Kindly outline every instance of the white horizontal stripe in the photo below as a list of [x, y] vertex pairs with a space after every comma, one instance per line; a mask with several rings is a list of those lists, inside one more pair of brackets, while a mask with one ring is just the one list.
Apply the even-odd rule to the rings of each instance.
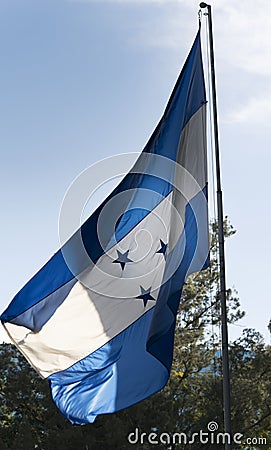
[[[187, 203], [192, 199], [205, 187], [207, 180], [206, 138], [205, 133], [206, 109], [205, 103], [191, 118], [183, 130], [180, 139], [177, 160], [178, 164], [176, 165], [174, 179], [174, 186], [177, 187], [173, 192], [173, 203], [174, 207], [173, 212], [172, 223], [179, 223], [176, 213], [176, 210], [181, 217], [184, 217]], [[179, 226], [171, 228], [169, 246], [169, 251], [173, 250], [180, 234]]]
[[[39, 332], [35, 333], [26, 328], [8, 323], [4, 324], [13, 340], [28, 360], [42, 376], [47, 377], [53, 373], [67, 368], [96, 350], [134, 322], [155, 305], [155, 301], [149, 300], [145, 308], [143, 299], [136, 299], [141, 293], [141, 286], [147, 291], [150, 287], [152, 298], [157, 299], [165, 268], [165, 256], [157, 252], [160, 248], [160, 238], [172, 249], [183, 230], [186, 204], [204, 187], [206, 180], [205, 151], [202, 141], [203, 107], [192, 118], [183, 131], [180, 143], [179, 161], [183, 166], [182, 170], [176, 169], [174, 184], [185, 189], [181, 195], [176, 189], [136, 226], [131, 232], [99, 259], [96, 265], [82, 275], [65, 300]], [[123, 254], [129, 249], [128, 258], [133, 262], [127, 262], [123, 271], [120, 263], [114, 261], [118, 258], [117, 249]], [[185, 171], [190, 169], [195, 180]]]
[[[134, 298], [141, 294], [140, 285], [146, 290], [152, 288], [151, 294], [156, 301], [164, 272], [165, 260], [163, 254], [157, 252], [160, 247], [160, 238], [167, 244], [171, 208], [170, 196], [164, 200], [116, 246], [100, 258], [96, 265], [90, 272], [86, 271], [80, 278], [81, 282], [77, 282], [65, 300], [39, 332], [35, 333], [24, 327], [8, 323], [5, 324], [8, 332], [29, 361], [42, 376], [47, 377], [53, 373], [67, 368], [88, 355], [103, 345], [126, 328], [140, 317], [156, 303], [152, 300], [148, 301], [145, 308], [142, 299]], [[112, 262], [117, 259], [117, 249], [123, 252], [131, 248], [128, 257], [136, 263], [127, 263], [123, 271], [119, 263]]]
[[[207, 158], [206, 127], [206, 104], [203, 104], [201, 108], [194, 114], [184, 128], [181, 135], [178, 152], [177, 159], [179, 166], [176, 166], [174, 186], [177, 186], [178, 190], [184, 193], [185, 197], [189, 200], [195, 197], [197, 193], [205, 187], [207, 180]], [[185, 173], [181, 170], [182, 166], [186, 171]]]

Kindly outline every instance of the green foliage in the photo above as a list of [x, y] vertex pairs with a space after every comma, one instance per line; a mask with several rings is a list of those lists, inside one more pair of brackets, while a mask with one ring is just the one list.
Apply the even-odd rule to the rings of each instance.
[[[174, 361], [169, 382], [161, 392], [132, 407], [114, 414], [99, 416], [93, 424], [80, 427], [73, 426], [61, 416], [51, 400], [47, 382], [43, 380], [36, 374], [16, 348], [10, 344], [0, 344], [0, 450], [104, 450], [149, 449], [153, 448], [173, 450], [178, 449], [197, 449], [201, 448], [222, 450], [223, 445], [199, 444], [168, 444], [159, 442], [155, 445], [148, 443], [147, 437], [131, 446], [127, 440], [128, 435], [138, 429], [138, 433], [155, 433], [159, 436], [166, 431], [171, 437], [175, 433], [186, 433], [188, 437], [200, 430], [206, 432], [208, 423], [215, 420], [219, 425], [219, 431], [223, 431], [222, 388], [222, 378], [219, 336], [217, 332], [220, 321], [220, 311], [218, 283], [217, 228], [215, 222], [211, 227], [211, 242], [210, 269], [192, 276], [187, 281], [184, 288], [176, 324]], [[255, 330], [244, 330], [242, 337], [231, 344], [230, 351], [232, 403], [232, 424], [234, 433], [242, 433], [245, 437], [266, 437], [268, 444], [253, 448], [266, 449], [271, 448], [270, 422], [271, 418], [271, 348], [265, 345], [261, 336]], [[234, 323], [244, 315], [236, 293], [228, 288], [227, 295], [229, 322]], [[226, 219], [224, 226], [226, 238], [235, 232]], [[245, 447], [236, 445], [237, 450]]]

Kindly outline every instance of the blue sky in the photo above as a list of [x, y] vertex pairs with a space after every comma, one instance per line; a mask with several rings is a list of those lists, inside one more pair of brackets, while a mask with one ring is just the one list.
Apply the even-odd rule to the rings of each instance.
[[[0, 47], [1, 63], [0, 78], [1, 100], [0, 104], [1, 198], [2, 211], [1, 230], [1, 265], [0, 310], [5, 308], [13, 296], [58, 248], [58, 216], [62, 200], [68, 187], [79, 173], [99, 159], [119, 153], [141, 151], [161, 115], [197, 30], [198, 1], [190, 0], [99, 0], [9, 1], [1, 0], [0, 5]], [[267, 19], [271, 12], [271, 7], [267, 0], [251, 1], [222, 0], [213, 5], [223, 187], [226, 213], [237, 231], [227, 244], [227, 284], [237, 288], [243, 308], [248, 313], [238, 326], [230, 327], [230, 338], [236, 338], [245, 326], [257, 328], [269, 342], [267, 327], [270, 317], [270, 296], [268, 283], [270, 276], [270, 210], [269, 187], [271, 156], [269, 148], [271, 107], [271, 30]], [[0, 328], [0, 338], [4, 337], [4, 331]]]

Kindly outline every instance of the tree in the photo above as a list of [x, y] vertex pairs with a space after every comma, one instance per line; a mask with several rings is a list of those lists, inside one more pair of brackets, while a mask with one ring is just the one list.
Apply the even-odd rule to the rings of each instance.
[[265, 346], [262, 336], [256, 331], [251, 329], [243, 330], [243, 335], [231, 345], [231, 350], [230, 355], [231, 361], [232, 383], [233, 413], [233, 421], [235, 430], [240, 430], [245, 435], [266, 437], [269, 445], [264, 448], [270, 448], [271, 436], [271, 352], [270, 346]]
[[[74, 427], [61, 416], [51, 400], [47, 384], [33, 371], [20, 353], [10, 344], [0, 345], [0, 398], [1, 402], [0, 417], [0, 448], [12, 450], [55, 450], [73, 450], [150, 449], [154, 446], [148, 442], [147, 436], [143, 434], [143, 440], [131, 445], [128, 440], [128, 435], [136, 430], [140, 433], [155, 433], [159, 436], [166, 432], [171, 437], [176, 433], [185, 433], [188, 438], [200, 430], [207, 431], [208, 422], [216, 422], [222, 428], [223, 421], [222, 398], [222, 381], [220, 347], [217, 329], [220, 319], [220, 311], [218, 287], [217, 229], [215, 222], [211, 227], [211, 244], [210, 269], [190, 277], [184, 288], [176, 325], [174, 358], [170, 380], [166, 387], [159, 393], [132, 407], [114, 414], [101, 416], [92, 424], [82, 427]], [[263, 436], [270, 440], [270, 374], [271, 360], [270, 347], [265, 345], [260, 335], [252, 330], [245, 330], [242, 337], [230, 345], [232, 392], [233, 431], [249, 436]], [[229, 288], [227, 292], [229, 320], [232, 324], [243, 316], [236, 293]], [[154, 447], [158, 449], [184, 449], [215, 448], [211, 444], [168, 443], [159, 441]], [[225, 234], [228, 238], [235, 232], [229, 223], [225, 221]], [[220, 450], [223, 446], [216, 445], [215, 449]]]
[[[201, 359], [202, 351], [197, 352], [197, 362], [191, 375], [173, 370], [170, 381], [163, 391], [132, 407], [115, 414], [98, 417], [94, 424], [83, 427], [74, 427], [62, 417], [52, 403], [46, 383], [38, 377], [16, 349], [11, 344], [2, 344], [0, 348], [1, 356], [1, 395], [0, 438], [1, 450], [31, 450], [35, 448], [39, 450], [61, 450], [88, 449], [109, 450], [117, 448], [125, 450], [129, 448], [142, 449], [151, 449], [152, 445], [147, 442], [147, 438], [143, 436], [143, 445], [139, 442], [130, 446], [126, 437], [138, 428], [139, 434], [155, 432], [160, 435], [166, 431], [171, 437], [175, 433], [185, 432], [188, 437], [200, 430], [207, 431], [207, 423], [215, 421], [222, 427], [222, 408], [221, 404], [222, 390], [218, 357], [217, 373], [214, 373], [211, 365], [200, 371], [200, 363], [204, 367], [205, 356]], [[270, 448], [270, 417], [270, 378], [271, 354], [270, 347], [265, 346], [259, 334], [251, 330], [245, 330], [242, 337], [233, 343], [230, 348], [232, 391], [233, 433], [243, 433], [245, 437], [266, 437], [267, 445], [260, 445], [261, 449]], [[201, 448], [199, 443], [172, 446], [159, 443], [155, 448], [196, 449]], [[204, 448], [215, 448], [206, 444]], [[217, 450], [224, 447], [216, 445]]]

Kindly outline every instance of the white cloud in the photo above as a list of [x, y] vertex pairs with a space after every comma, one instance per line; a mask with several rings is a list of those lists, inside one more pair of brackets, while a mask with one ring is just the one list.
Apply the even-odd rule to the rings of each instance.
[[270, 126], [271, 108], [271, 94], [267, 97], [255, 98], [256, 97], [251, 98], [247, 104], [242, 106], [238, 109], [234, 111], [227, 117], [225, 121], [230, 123], [249, 124], [253, 124], [258, 125], [256, 124], [266, 125]]
[[[270, 56], [271, 42], [271, 30], [269, 18], [271, 14], [271, 3], [266, 0], [257, 0], [256, 4], [254, 0], [221, 0], [213, 5], [212, 9], [215, 44], [218, 52], [218, 57], [226, 63], [260, 75], [271, 75], [271, 60]], [[141, 44], [159, 47], [180, 48], [188, 29], [196, 29], [197, 13], [199, 9], [199, 0], [101, 0], [98, 2], [130, 5], [135, 4], [146, 6], [151, 4], [164, 7], [158, 13], [154, 10], [153, 19], [155, 25], [159, 20], [159, 27], [149, 23], [143, 23], [139, 30]], [[73, 0], [71, 1], [90, 3], [97, 2], [97, 0]]]
[[[271, 95], [266, 98], [265, 87], [270, 84], [271, 72], [271, 30], [269, 17], [271, 17], [271, 2], [264, 0], [238, 0], [221, 0], [213, 3], [212, 7], [216, 65], [219, 78], [219, 84], [226, 96], [232, 97], [232, 104], [234, 112], [228, 115], [227, 122], [248, 123], [252, 122], [267, 123], [270, 112], [269, 99]], [[173, 51], [184, 51], [188, 50], [197, 28], [197, 13], [199, 9], [199, 0], [101, 0], [98, 2], [122, 4], [127, 6], [135, 4], [146, 7], [146, 19], [136, 23], [133, 34], [129, 38], [133, 45], [145, 47], [167, 48]], [[203, 45], [205, 42], [206, 18], [202, 17], [202, 27]], [[71, 0], [75, 2], [97, 2], [97, 0]], [[150, 4], [153, 12], [150, 21]], [[235, 96], [232, 92], [242, 94]], [[204, 44], [203, 52], [207, 53]]]
[[[215, 43], [218, 51], [218, 58], [229, 65], [237, 67], [249, 72], [264, 75], [271, 76], [271, 60], [270, 56], [271, 40], [271, 30], [269, 18], [271, 14], [271, 3], [266, 0], [257, 0], [256, 4], [254, 0], [221, 0], [212, 6]], [[154, 10], [154, 21], [159, 20], [159, 25], [150, 32], [150, 24], [143, 23], [140, 31], [140, 38], [144, 40], [144, 44], [152, 46], [178, 48], [182, 42], [187, 29], [196, 24], [196, 18], [199, 5], [199, 0], [99, 0], [105, 3], [114, 3], [130, 5], [135, 4], [144, 6], [150, 4], [164, 6], [163, 13], [158, 17]], [[72, 0], [80, 2], [94, 2], [98, 0]]]
[[214, 7], [214, 29], [217, 36], [217, 45], [221, 58], [228, 63], [241, 68], [249, 72], [270, 76], [271, 74], [271, 61], [270, 57], [271, 41], [271, 31], [269, 18], [271, 14], [271, 3], [266, 0], [259, 0], [256, 2], [251, 0], [241, 1], [230, 0], [226, 1], [223, 0], [219, 5]]

